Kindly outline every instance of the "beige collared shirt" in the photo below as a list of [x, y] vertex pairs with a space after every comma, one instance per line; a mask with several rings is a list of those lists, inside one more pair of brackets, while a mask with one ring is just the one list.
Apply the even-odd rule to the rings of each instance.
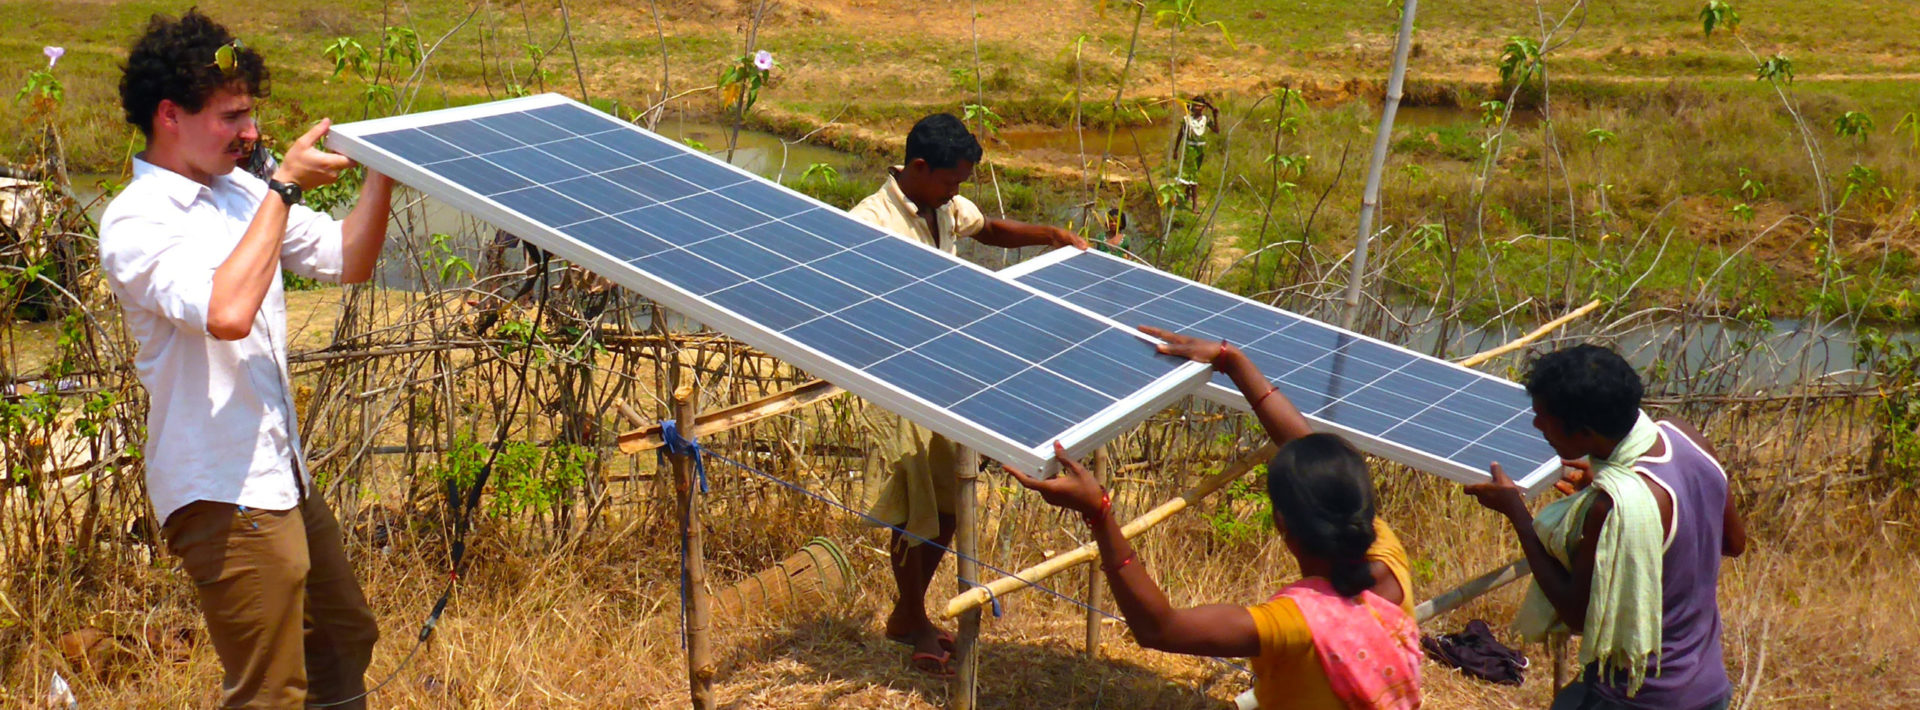
[[929, 231], [927, 221], [919, 215], [917, 207], [902, 191], [895, 176], [903, 167], [894, 165], [884, 186], [848, 211], [851, 216], [865, 223], [950, 253], [955, 253], [958, 239], [974, 236], [986, 226], [986, 220], [978, 207], [966, 197], [957, 195], [945, 205], [935, 210], [938, 235]]

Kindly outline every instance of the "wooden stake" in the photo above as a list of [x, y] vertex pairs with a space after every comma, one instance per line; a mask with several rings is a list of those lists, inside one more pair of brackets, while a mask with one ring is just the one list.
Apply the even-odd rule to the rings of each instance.
[[[1085, 624], [1085, 654], [1091, 657], [1097, 657], [1099, 652], [1101, 623], [1103, 616], [1100, 612], [1100, 592], [1104, 585], [1100, 569], [1089, 565], [1086, 569], [1087, 578], [1085, 602], [1089, 608], [1086, 613]], [[1099, 483], [1104, 487], [1108, 486], [1110, 479], [1110, 457], [1106, 446], [1095, 451], [1091, 463], [1091, 472]]]
[[[954, 463], [958, 482], [958, 500], [955, 508], [956, 530], [953, 549], [956, 553], [959, 588], [964, 591], [970, 587], [967, 580], [978, 580], [979, 566], [975, 561], [978, 548], [978, 510], [977, 483], [978, 469], [973, 452], [955, 443]], [[978, 667], [976, 650], [981, 618], [977, 604], [970, 612], [961, 615], [952, 663], [957, 672], [949, 706], [957, 710], [973, 710], [976, 706]]]
[[[699, 490], [696, 465], [691, 456], [675, 455], [670, 457], [681, 518], [684, 573], [681, 592], [688, 601], [687, 617], [684, 623], [691, 706], [697, 710], [713, 709], [712, 682], [715, 672], [710, 640], [711, 600], [706, 584], [701, 509], [703, 498]], [[684, 366], [676, 363], [674, 369], [676, 384], [673, 394], [675, 417], [678, 422], [696, 422], [698, 403], [696, 386], [697, 375]]]
[[[1091, 542], [1022, 570], [1015, 575], [994, 580], [984, 586], [967, 589], [949, 601], [941, 618], [954, 618], [964, 612], [976, 609], [991, 598], [1002, 597], [1081, 564], [1098, 558], [1098, 546]], [[1124, 537], [1132, 539], [1249, 472], [1253, 467], [1266, 462], [1279, 450], [1270, 440], [1260, 448], [1241, 457], [1219, 473], [1204, 480], [1198, 485], [1127, 523], [1122, 529]]]

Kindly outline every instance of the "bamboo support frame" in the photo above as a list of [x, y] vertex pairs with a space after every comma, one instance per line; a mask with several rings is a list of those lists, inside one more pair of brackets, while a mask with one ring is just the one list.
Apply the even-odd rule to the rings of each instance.
[[[991, 600], [1025, 588], [1078, 565], [1098, 558], [1098, 547], [1091, 542], [1020, 571], [1016, 575], [1000, 578], [984, 585], [967, 589], [949, 601], [942, 613], [942, 618], [954, 618]], [[1122, 529], [1123, 536], [1130, 540], [1152, 528], [1249, 472], [1256, 466], [1269, 460], [1279, 449], [1274, 443], [1268, 443], [1241, 457], [1222, 471], [1204, 480], [1199, 484], [1127, 523]]]
[[1459, 360], [1457, 364], [1467, 368], [1476, 367], [1494, 358], [1520, 349], [1573, 321], [1589, 314], [1600, 307], [1603, 302], [1599, 299], [1594, 299], [1581, 307], [1541, 326], [1521, 337], [1498, 347]]
[[[835, 397], [845, 392], [842, 389], [822, 380], [814, 380], [797, 387], [756, 400], [702, 415], [684, 431], [684, 435], [699, 437], [726, 431], [759, 421]], [[622, 453], [639, 453], [663, 446], [660, 424], [627, 417], [641, 428], [619, 435], [617, 439]]]

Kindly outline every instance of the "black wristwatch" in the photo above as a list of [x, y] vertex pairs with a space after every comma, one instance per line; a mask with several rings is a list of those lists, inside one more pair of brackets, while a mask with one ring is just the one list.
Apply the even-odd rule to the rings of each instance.
[[302, 196], [302, 189], [298, 184], [290, 182], [284, 182], [270, 179], [266, 182], [270, 190], [279, 195], [287, 206], [293, 206], [299, 204]]

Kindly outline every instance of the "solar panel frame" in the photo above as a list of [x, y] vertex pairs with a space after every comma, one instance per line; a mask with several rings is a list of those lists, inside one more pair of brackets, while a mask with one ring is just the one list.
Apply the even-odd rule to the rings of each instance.
[[[1425, 451], [1330, 420], [1307, 415], [1308, 422], [1318, 431], [1335, 433], [1347, 438], [1363, 451], [1462, 483], [1485, 483], [1491, 475], [1484, 469]], [[1253, 308], [1263, 312], [1305, 321], [1357, 342], [1388, 349], [1409, 358], [1433, 362], [1476, 378], [1472, 385], [1482, 383], [1524, 391], [1520, 385], [1358, 333], [1350, 331], [1209, 286], [1154, 270], [1157, 275], [1191, 285], [1221, 299], [1217, 303], [1234, 303], [1230, 308]], [[1061, 273], [1064, 263], [1076, 257], [1106, 259], [1130, 271], [1152, 269], [1104, 252], [1058, 249], [1001, 270], [999, 274], [1024, 283], [1035, 275]], [[1531, 494], [1538, 494], [1557, 480], [1561, 465], [1557, 456], [1538, 462], [1514, 462], [1521, 464], [1510, 468], [1510, 477]], [[1240, 391], [1211, 379], [1196, 395], [1211, 401], [1250, 412], [1249, 404]], [[1087, 271], [1072, 268], [1073, 274], [1064, 274], [1059, 278], [1085, 284], [1115, 284], [1120, 277], [1080, 278]], [[1349, 359], [1360, 367], [1380, 367], [1356, 356]], [[1096, 299], [1101, 295], [1090, 289], [1077, 295]], [[1263, 372], [1270, 380], [1277, 380], [1283, 373]], [[1488, 434], [1501, 431], [1505, 424], [1491, 425]], [[1401, 422], [1409, 422], [1424, 412], [1399, 418]], [[1127, 325], [1152, 325], [1165, 327], [1165, 323], [1146, 322]], [[1168, 300], [1169, 305], [1187, 309], [1187, 305]], [[1323, 348], [1320, 356], [1331, 355], [1333, 351]], [[1207, 313], [1216, 316], [1229, 307]], [[1478, 442], [1468, 442], [1467, 449], [1478, 446]], [[1447, 390], [1450, 396], [1462, 390]], [[1274, 332], [1261, 330], [1261, 336]], [[1523, 411], [1508, 416], [1525, 415]]]
[[[1051, 442], [1029, 447], [948, 408], [940, 406], [705, 297], [699, 296], [600, 248], [560, 231], [563, 226], [579, 227], [582, 223], [549, 225], [375, 145], [367, 137], [404, 129], [459, 125], [478, 119], [565, 105], [594, 110], [555, 93], [333, 126], [328, 147], [486, 222], [527, 239], [549, 251], [610, 280], [840, 386], [858, 396], [942, 434], [990, 458], [1033, 473], [1048, 475], [1058, 469]], [[1073, 457], [1082, 457], [1153, 413], [1170, 406], [1205, 381], [1210, 374], [1204, 364], [1183, 364], [1066, 429], [1056, 437]], [[899, 246], [925, 251], [1121, 331], [1132, 329], [1062, 299], [1001, 277], [990, 270], [903, 238]], [[839, 212], [829, 205], [704, 154], [684, 149], [684, 154], [702, 162], [685, 164], [690, 168], [730, 171], [745, 181], [758, 181], [810, 206]], [[636, 127], [606, 116], [610, 126]]]

